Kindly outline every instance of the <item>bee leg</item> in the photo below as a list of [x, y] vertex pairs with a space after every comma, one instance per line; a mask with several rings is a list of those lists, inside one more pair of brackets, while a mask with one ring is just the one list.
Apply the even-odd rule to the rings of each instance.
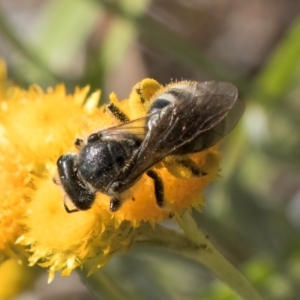
[[52, 180], [54, 184], [59, 185], [59, 180], [55, 177], [53, 177]]
[[76, 208], [72, 209], [69, 209], [65, 201], [64, 203], [64, 207], [67, 213], [72, 213], [80, 211]]
[[121, 111], [115, 104], [111, 102], [106, 107], [107, 111], [116, 119], [122, 123], [125, 123], [130, 121], [126, 114]]
[[146, 173], [150, 178], [154, 180], [154, 188], [156, 200], [157, 205], [160, 207], [162, 207], [164, 203], [164, 189], [162, 180], [158, 175], [157, 173], [152, 170], [148, 170]]
[[110, 199], [109, 209], [111, 212], [115, 212], [116, 211], [120, 208], [121, 204], [121, 203], [120, 199], [119, 199], [115, 197], [114, 197]]
[[74, 142], [75, 147], [79, 150], [81, 150], [82, 149], [84, 145], [84, 141], [82, 139], [76, 138]]
[[201, 177], [207, 175], [207, 173], [203, 172], [192, 160], [188, 158], [184, 158], [177, 161], [177, 162], [180, 166], [189, 170], [193, 176], [197, 177]]
[[166, 157], [164, 161], [165, 164], [169, 171], [175, 176], [180, 178], [187, 179], [194, 177], [201, 177], [207, 175], [207, 173], [201, 170], [197, 164], [187, 156], [179, 156], [171, 155], [167, 157]]

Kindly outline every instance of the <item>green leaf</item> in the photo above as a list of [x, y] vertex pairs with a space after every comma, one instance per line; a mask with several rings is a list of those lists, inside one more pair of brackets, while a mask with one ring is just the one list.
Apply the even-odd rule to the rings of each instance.
[[298, 18], [285, 37], [280, 43], [262, 72], [256, 79], [254, 86], [254, 98], [258, 99], [262, 103], [275, 105], [273, 101], [279, 101], [282, 96], [286, 93], [291, 86], [296, 72], [300, 65], [300, 18]]
[[48, 62], [52, 69], [59, 73], [62, 72], [71, 65], [77, 63], [76, 59], [76, 55], [86, 42], [95, 26], [98, 19], [101, 16], [102, 8], [92, 1], [70, 0], [64, 0], [62, 1], [51, 1], [45, 6], [44, 10], [41, 14], [40, 19], [36, 27], [37, 31], [34, 35], [37, 41], [35, 45], [44, 61]]

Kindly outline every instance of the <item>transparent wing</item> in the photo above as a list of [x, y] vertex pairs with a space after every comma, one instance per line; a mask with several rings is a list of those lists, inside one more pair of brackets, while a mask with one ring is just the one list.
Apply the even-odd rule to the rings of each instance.
[[210, 147], [214, 145], [232, 130], [242, 115], [244, 110], [244, 103], [237, 99], [237, 91], [236, 87], [229, 83], [215, 82], [210, 82], [198, 83], [189, 84], [189, 90], [180, 85], [172, 87], [166, 94], [172, 94], [176, 100], [170, 105], [166, 107], [150, 118], [148, 123], [149, 129], [139, 149], [134, 158], [130, 167], [120, 176], [119, 180], [125, 185], [135, 180], [143, 173], [169, 154], [180, 154], [197, 152]]
[[159, 113], [157, 111], [156, 113], [150, 114], [144, 117], [119, 125], [111, 127], [101, 130], [96, 133], [99, 137], [102, 140], [106, 141], [111, 140], [119, 140], [124, 139], [130, 135], [130, 136], [134, 136], [138, 138], [139, 139], [144, 139], [146, 136], [148, 132], [148, 120], [153, 116]]

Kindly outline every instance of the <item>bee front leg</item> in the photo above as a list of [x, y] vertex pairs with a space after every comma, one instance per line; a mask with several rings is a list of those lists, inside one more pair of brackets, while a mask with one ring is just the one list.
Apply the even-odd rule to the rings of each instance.
[[78, 138], [76, 138], [74, 142], [75, 147], [79, 150], [81, 150], [84, 146], [85, 144], [83, 140]]
[[152, 170], [148, 170], [146, 173], [154, 182], [154, 188], [156, 200], [157, 205], [160, 207], [162, 207], [164, 203], [164, 189], [162, 180], [157, 173]]
[[110, 199], [109, 209], [111, 212], [115, 212], [116, 211], [120, 208], [121, 204], [121, 203], [120, 199], [119, 199], [115, 197], [114, 197]]
[[69, 208], [67, 204], [68, 204], [69, 200], [68, 202], [66, 195], [64, 198], [64, 207], [67, 213], [70, 213], [79, 212], [79, 209], [75, 208], [77, 207], [71, 209]]

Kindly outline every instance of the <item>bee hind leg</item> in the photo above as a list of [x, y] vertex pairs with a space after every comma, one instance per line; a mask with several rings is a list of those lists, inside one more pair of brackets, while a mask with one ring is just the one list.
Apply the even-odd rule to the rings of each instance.
[[164, 163], [168, 169], [174, 176], [185, 179], [189, 179], [195, 177], [201, 177], [207, 175], [207, 173], [201, 170], [197, 164], [191, 159], [187, 156], [179, 155], [181, 156], [170, 155], [164, 159]]
[[106, 109], [112, 116], [114, 118], [122, 123], [125, 123], [130, 121], [126, 114], [121, 111], [115, 104], [111, 102], [106, 107]]
[[206, 173], [199, 168], [191, 159], [187, 158], [186, 159], [182, 159], [177, 161], [177, 162], [180, 166], [189, 170], [193, 176], [198, 177], [204, 176], [208, 174]]
[[154, 182], [154, 190], [155, 194], [156, 202], [159, 207], [162, 207], [164, 204], [164, 188], [162, 180], [157, 173], [152, 170], [148, 170], [146, 173]]

